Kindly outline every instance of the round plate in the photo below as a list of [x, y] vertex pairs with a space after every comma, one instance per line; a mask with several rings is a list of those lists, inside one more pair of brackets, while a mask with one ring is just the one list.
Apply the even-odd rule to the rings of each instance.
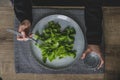
[[42, 65], [48, 68], [57, 70], [59, 69], [63, 69], [69, 66], [73, 63], [78, 59], [79, 59], [81, 55], [84, 50], [85, 46], [85, 38], [83, 33], [79, 25], [71, 18], [67, 16], [58, 14], [53, 14], [55, 15], [50, 15], [45, 17], [38, 22], [35, 26], [32, 32], [32, 33], [36, 33], [34, 32], [39, 31], [39, 33], [42, 33], [43, 29], [44, 29], [46, 24], [48, 24], [49, 21], [53, 21], [58, 22], [61, 26], [61, 30], [64, 30], [64, 28], [70, 25], [72, 28], [73, 26], [76, 31], [75, 39], [74, 44], [73, 50], [74, 48], [77, 52], [76, 53], [76, 58], [74, 58], [74, 59], [70, 57], [66, 57], [61, 59], [58, 59], [58, 58], [54, 60], [51, 62], [48, 60], [47, 61], [45, 64], [42, 60], [41, 50], [37, 47], [35, 46], [35, 42], [33, 41], [31, 41], [31, 44], [33, 53], [32, 53], [38, 62]]

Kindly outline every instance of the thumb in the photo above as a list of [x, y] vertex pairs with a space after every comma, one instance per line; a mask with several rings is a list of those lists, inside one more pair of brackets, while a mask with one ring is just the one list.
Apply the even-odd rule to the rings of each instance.
[[81, 59], [84, 59], [88, 53], [92, 52], [90, 51], [92, 50], [88, 49], [82, 54]]
[[21, 32], [23, 38], [26, 38], [26, 35], [24, 31]]
[[21, 32], [23, 40], [23, 41], [27, 41], [28, 39], [28, 38], [25, 33], [24, 31]]
[[18, 29], [18, 32], [22, 32], [24, 29], [24, 25], [21, 25], [21, 23]]

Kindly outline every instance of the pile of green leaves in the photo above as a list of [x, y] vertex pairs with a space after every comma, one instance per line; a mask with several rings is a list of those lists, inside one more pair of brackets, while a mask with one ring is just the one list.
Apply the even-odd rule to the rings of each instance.
[[52, 61], [58, 57], [59, 59], [69, 56], [73, 58], [77, 57], [76, 56], [76, 50], [73, 50], [74, 40], [74, 36], [76, 33], [74, 28], [69, 26], [68, 26], [62, 31], [60, 30], [61, 28], [60, 24], [53, 21], [49, 21], [51, 22], [48, 22], [47, 27], [46, 25], [41, 35], [38, 31], [35, 34], [34, 38], [38, 40], [40, 40], [44, 43], [40, 44], [36, 43], [35, 44], [42, 52], [42, 58], [44, 63], [46, 63], [47, 58], [50, 62]]

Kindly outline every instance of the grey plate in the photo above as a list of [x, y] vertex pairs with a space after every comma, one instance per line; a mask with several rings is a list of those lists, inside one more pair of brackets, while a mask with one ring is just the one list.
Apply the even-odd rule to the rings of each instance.
[[54, 60], [53, 60], [51, 63], [48, 59], [46, 63], [43, 63], [40, 49], [36, 47], [34, 41], [31, 42], [31, 43], [33, 54], [38, 62], [45, 67], [52, 69], [58, 70], [59, 69], [63, 69], [69, 66], [73, 63], [80, 58], [81, 55], [84, 50], [85, 46], [85, 38], [83, 33], [80, 27], [74, 20], [67, 16], [58, 14], [53, 14], [55, 15], [50, 15], [45, 17], [38, 22], [35, 26], [32, 32], [34, 33], [39, 30], [39, 33], [42, 33], [42, 31], [44, 28], [46, 24], [48, 24], [49, 21], [53, 21], [58, 22], [61, 26], [61, 30], [63, 30], [66, 26], [70, 25], [70, 26], [74, 27], [74, 28], [76, 31], [75, 39], [74, 44], [74, 48], [72, 49], [75, 49], [77, 51], [76, 54], [77, 55], [75, 59], [71, 58], [72, 57], [67, 57], [62, 59], [58, 59], [58, 58]]

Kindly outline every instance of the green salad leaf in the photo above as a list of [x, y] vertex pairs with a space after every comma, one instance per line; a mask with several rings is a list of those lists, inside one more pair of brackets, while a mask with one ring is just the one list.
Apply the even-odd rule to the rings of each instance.
[[61, 59], [66, 57], [69, 56], [73, 58], [77, 57], [76, 56], [76, 50], [73, 50], [74, 42], [75, 38], [74, 37], [76, 33], [75, 29], [73, 27], [69, 26], [68, 26], [62, 31], [61, 32], [61, 27], [59, 23], [53, 21], [49, 21], [51, 22], [48, 22], [47, 27], [46, 25], [41, 35], [38, 30], [37, 32], [36, 32], [34, 37], [35, 39], [43, 41], [43, 43], [41, 44], [35, 43], [35, 44], [42, 52], [42, 59], [45, 64], [47, 60], [47, 58], [50, 62], [56, 59], [57, 58]]

